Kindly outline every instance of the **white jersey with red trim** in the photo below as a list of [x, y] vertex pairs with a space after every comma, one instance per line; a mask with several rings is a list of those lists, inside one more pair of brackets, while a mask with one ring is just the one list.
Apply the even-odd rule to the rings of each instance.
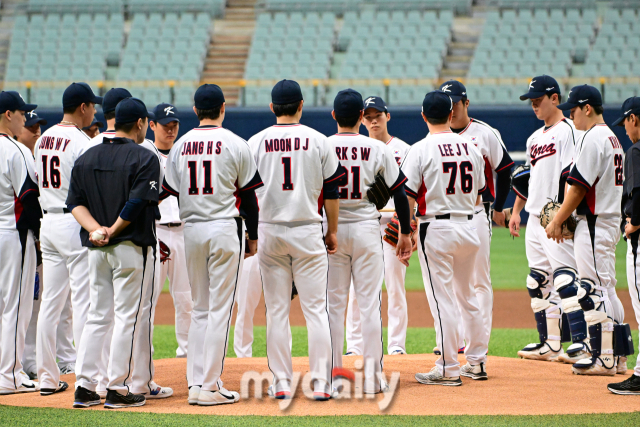
[[157, 158], [160, 165], [160, 180], [157, 186], [160, 192], [161, 186], [164, 180], [165, 171], [165, 167], [164, 160], [161, 153], [155, 145], [152, 140], [146, 139], [141, 143], [139, 145], [147, 149], [153, 153]]
[[299, 124], [288, 124], [271, 126], [250, 138], [249, 143], [259, 171], [266, 185], [256, 191], [260, 208], [260, 223], [270, 223], [319, 222], [323, 219], [320, 213], [323, 204], [322, 191], [324, 182], [334, 176], [338, 170], [339, 161], [326, 136], [306, 126]]
[[340, 207], [339, 218], [339, 223], [354, 222], [368, 220], [378, 220], [381, 216], [374, 203], [365, 198], [367, 189], [373, 185], [377, 174], [381, 174], [387, 186], [393, 191], [406, 180], [401, 174], [393, 150], [382, 142], [360, 134], [343, 133], [334, 135], [328, 138], [336, 153], [340, 162], [347, 172], [347, 184], [339, 188]]
[[[177, 198], [173, 197], [168, 197], [168, 198], [160, 202], [159, 207], [161, 218], [158, 224], [177, 223], [183, 222], [180, 219], [178, 202]], [[159, 157], [161, 164], [161, 174], [163, 174], [166, 167], [168, 156], [158, 150]]]
[[5, 134], [0, 134], [0, 230], [15, 230], [18, 228], [23, 208], [20, 200], [28, 193], [36, 190], [37, 179], [35, 169], [35, 165], [32, 154], [27, 147]]
[[484, 192], [486, 183], [484, 171], [484, 161], [482, 155], [478, 149], [466, 139], [450, 131], [435, 133], [430, 133], [422, 140], [413, 145], [408, 153], [402, 166], [402, 170], [408, 179], [405, 186], [408, 195], [414, 196], [418, 203], [418, 217], [425, 219], [432, 216], [449, 214], [458, 215], [473, 215], [478, 194]]
[[74, 125], [58, 124], [46, 130], [36, 142], [34, 153], [40, 193], [40, 203], [43, 210], [61, 210], [66, 207], [66, 202], [72, 169], [76, 160], [88, 149], [92, 147], [90, 138], [80, 129]]
[[526, 145], [526, 164], [531, 166], [528, 197], [524, 210], [538, 216], [545, 204], [551, 200], [562, 202], [564, 195], [564, 188], [561, 188], [561, 178], [568, 176], [572, 164], [575, 147], [576, 131], [572, 120], [565, 118], [548, 128], [544, 126], [534, 132], [528, 139]]
[[621, 204], [624, 176], [623, 177], [624, 152], [622, 146], [613, 132], [606, 124], [597, 124], [582, 135], [577, 141], [575, 160], [569, 176], [567, 182], [573, 185], [578, 184], [587, 189], [587, 193], [576, 210], [578, 215], [621, 215]]
[[485, 163], [484, 170], [487, 188], [483, 193], [482, 202], [493, 202], [495, 199], [495, 181], [498, 172], [513, 165], [514, 163], [507, 151], [500, 134], [498, 130], [479, 120], [471, 118], [467, 126], [462, 130], [458, 134], [475, 145], [482, 155]]
[[[401, 165], [408, 152], [410, 148], [410, 145], [398, 138], [392, 136], [390, 140], [385, 143], [392, 151], [394, 157], [399, 167]], [[385, 209], [391, 209], [395, 210], [394, 198], [391, 198], [385, 207]], [[391, 218], [395, 213], [389, 212], [381, 212], [382, 218]]]
[[255, 163], [246, 141], [228, 130], [217, 126], [200, 126], [189, 131], [175, 143], [167, 159], [163, 189], [172, 195], [180, 197], [179, 207], [181, 220], [188, 222], [199, 222], [240, 217], [239, 207], [240, 203], [239, 192], [258, 187], [261, 183]]

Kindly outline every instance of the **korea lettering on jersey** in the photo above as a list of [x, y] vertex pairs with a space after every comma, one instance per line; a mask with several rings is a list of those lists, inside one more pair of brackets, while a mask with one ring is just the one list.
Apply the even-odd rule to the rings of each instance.
[[404, 177], [400, 173], [393, 151], [386, 145], [377, 140], [358, 134], [345, 133], [333, 135], [327, 139], [334, 148], [340, 162], [347, 172], [346, 185], [339, 187], [340, 208], [339, 219], [340, 223], [368, 220], [376, 220], [380, 218], [380, 214], [373, 203], [366, 198], [366, 189], [372, 186], [378, 172], [382, 175], [391, 192], [404, 182]]
[[424, 219], [437, 215], [449, 214], [456, 215], [473, 215], [477, 196], [485, 190], [484, 161], [480, 152], [472, 143], [450, 131], [445, 131], [429, 135], [412, 146], [402, 166], [402, 170], [408, 179], [405, 185], [406, 192], [418, 201], [418, 217]]
[[61, 209], [66, 208], [66, 202], [72, 168], [75, 162], [87, 149], [91, 148], [90, 138], [76, 126], [70, 125], [58, 124], [45, 131], [37, 141], [35, 147], [35, 154], [38, 182], [40, 189], [40, 202], [43, 210]]
[[237, 192], [261, 186], [261, 181], [247, 142], [227, 129], [215, 126], [201, 126], [190, 131], [177, 141], [168, 156], [163, 187], [169, 194], [180, 197], [180, 219], [187, 222], [200, 222], [239, 217], [240, 199]]
[[573, 161], [576, 131], [572, 121], [565, 118], [548, 128], [542, 127], [533, 133], [526, 142], [526, 164], [531, 166], [528, 197], [525, 207], [526, 211], [538, 216], [545, 204], [551, 199], [561, 203], [564, 195], [564, 188], [560, 188], [561, 178], [568, 176]]
[[622, 197], [624, 175], [623, 177], [624, 152], [622, 146], [613, 132], [606, 124], [598, 124], [583, 134], [576, 144], [576, 158], [567, 181], [571, 184], [577, 184], [582, 186], [588, 191], [575, 212], [580, 215], [621, 215], [621, 206], [620, 201]]
[[482, 121], [472, 118], [467, 126], [461, 131], [458, 134], [476, 146], [482, 155], [485, 163], [484, 170], [487, 187], [482, 196], [482, 202], [493, 202], [495, 199], [495, 181], [497, 173], [506, 168], [510, 167], [514, 163], [507, 151], [505, 146], [498, 131]]
[[265, 186], [256, 190], [260, 208], [260, 223], [289, 223], [315, 221], [320, 222], [323, 203], [322, 193], [323, 183], [334, 176], [338, 170], [339, 162], [333, 149], [324, 135], [306, 126], [299, 124], [275, 125], [266, 129], [250, 138], [249, 144], [261, 176], [267, 177]]

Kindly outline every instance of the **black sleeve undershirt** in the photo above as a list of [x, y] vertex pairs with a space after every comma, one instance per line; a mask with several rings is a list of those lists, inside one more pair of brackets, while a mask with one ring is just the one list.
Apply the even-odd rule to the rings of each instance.
[[494, 210], [498, 212], [502, 211], [507, 198], [509, 194], [511, 182], [511, 178], [512, 166], [497, 172], [496, 183], [496, 188], [494, 206]]
[[393, 195], [396, 213], [399, 221], [401, 230], [401, 234], [411, 234], [411, 227], [410, 222], [411, 216], [409, 204], [405, 190], [403, 185], [399, 185], [394, 191]]
[[346, 169], [339, 164], [337, 168], [335, 173], [330, 177], [324, 180], [323, 185], [323, 191], [322, 196], [324, 200], [334, 200], [339, 198], [339, 194], [338, 187], [346, 184]]
[[637, 192], [635, 188], [632, 195], [632, 209], [631, 224], [634, 226], [640, 226], [640, 187]]
[[258, 240], [258, 234], [259, 208], [258, 206], [257, 197], [254, 189], [239, 192], [241, 201], [240, 206], [240, 210], [243, 214], [248, 235], [250, 240]]

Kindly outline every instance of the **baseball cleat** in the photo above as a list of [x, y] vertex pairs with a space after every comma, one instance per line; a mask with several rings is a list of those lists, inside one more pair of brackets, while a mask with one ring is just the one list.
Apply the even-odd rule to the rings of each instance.
[[75, 364], [70, 364], [63, 367], [60, 367], [60, 374], [62, 375], [71, 374], [75, 373]]
[[522, 350], [518, 351], [517, 355], [523, 359], [546, 361], [557, 361], [558, 357], [562, 354], [564, 354], [564, 351], [561, 346], [558, 352], [552, 349], [548, 342], [544, 343], [532, 343], [523, 348]]
[[[441, 353], [440, 349], [436, 346], [433, 350], [434, 354], [440, 356], [441, 354]], [[467, 346], [464, 346], [458, 349], [458, 354], [464, 354], [466, 347]]]
[[73, 408], [87, 408], [91, 406], [99, 405], [101, 402], [100, 396], [95, 392], [80, 386], [76, 388], [74, 395], [74, 401]]
[[328, 393], [322, 392], [314, 392], [313, 398], [317, 401], [326, 401], [330, 399], [331, 399], [332, 395]]
[[404, 350], [400, 349], [396, 349], [391, 352], [390, 355], [404, 355], [407, 353]]
[[114, 390], [108, 390], [107, 396], [104, 405], [105, 408], [110, 409], [118, 409], [132, 407], [137, 407], [145, 405], [146, 401], [145, 397], [140, 394], [134, 394], [130, 392], [124, 395]]
[[419, 373], [415, 374], [415, 379], [419, 382], [423, 384], [432, 385], [455, 386], [461, 386], [462, 384], [460, 377], [443, 377], [437, 366], [434, 366], [430, 372], [426, 373]]
[[568, 347], [566, 353], [559, 355], [557, 361], [562, 363], [571, 364], [577, 363], [579, 360], [591, 358], [591, 354], [588, 348], [585, 343], [580, 342], [573, 344]]
[[0, 388], [0, 395], [5, 395], [21, 393], [34, 392], [39, 391], [39, 383], [35, 381], [30, 380], [25, 377], [21, 385], [16, 388]]
[[68, 385], [67, 383], [63, 381], [59, 381], [59, 384], [57, 388], [41, 388], [40, 391], [41, 396], [46, 396], [66, 391], [68, 389]]
[[200, 392], [197, 404], [201, 406], [211, 406], [225, 404], [230, 404], [235, 403], [239, 401], [239, 393], [227, 390], [222, 387], [219, 390], [211, 391], [200, 390]]
[[348, 351], [350, 352], [345, 353], [345, 356], [356, 356], [358, 355], [354, 352], [352, 351]]
[[272, 386], [271, 384], [268, 388], [267, 392], [268, 396], [277, 399], [282, 400], [291, 399], [291, 392], [287, 390], [283, 390], [278, 392], [274, 392], [273, 384]]
[[607, 386], [607, 389], [611, 392], [615, 394], [624, 395], [640, 395], [640, 377], [634, 374], [626, 380], [618, 383], [612, 383]]
[[156, 382], [151, 382], [150, 386], [151, 390], [150, 392], [146, 392], [141, 394], [147, 399], [158, 399], [167, 398], [173, 395], [173, 390], [168, 387], [162, 387], [155, 383]]
[[627, 370], [627, 357], [625, 356], [620, 356], [617, 361], [616, 368], [616, 374], [622, 374], [622, 375], [626, 374]]
[[488, 378], [485, 368], [485, 363], [481, 363], [477, 365], [471, 365], [470, 363], [466, 363], [465, 365], [461, 367], [461, 375], [475, 380], [487, 380]]
[[32, 379], [32, 381], [37, 379], [37, 372], [35, 371], [28, 371], [24, 373], [26, 374], [31, 381]]
[[593, 357], [589, 359], [583, 359], [572, 365], [572, 373], [578, 375], [605, 376], [614, 376], [617, 371], [615, 364], [610, 368], [605, 367], [600, 359], [600, 358]]
[[188, 401], [189, 405], [197, 405], [201, 388], [200, 386], [193, 386], [189, 388]]

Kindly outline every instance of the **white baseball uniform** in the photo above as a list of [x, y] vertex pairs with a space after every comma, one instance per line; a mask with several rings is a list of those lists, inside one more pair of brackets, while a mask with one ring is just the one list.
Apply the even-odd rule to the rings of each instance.
[[31, 384], [28, 377], [21, 373], [26, 331], [31, 317], [34, 291], [36, 264], [36, 255], [34, 235], [32, 230], [36, 222], [29, 224], [31, 218], [34, 214], [34, 207], [25, 208], [22, 202], [38, 194], [37, 179], [32, 154], [26, 147], [5, 134], [0, 134], [0, 260], [0, 276], [3, 280], [0, 289], [1, 340], [0, 351], [0, 393], [9, 393], [19, 388], [24, 384]]
[[43, 293], [38, 321], [37, 344], [37, 354], [38, 376], [42, 388], [57, 388], [60, 374], [56, 360], [56, 332], [70, 291], [73, 311], [73, 334], [77, 349], [79, 345], [89, 309], [89, 281], [88, 250], [80, 243], [80, 225], [66, 208], [71, 172], [75, 162], [91, 145], [90, 138], [75, 125], [57, 124], [45, 131], [36, 143], [35, 154], [41, 205], [44, 213], [41, 226], [40, 238], [43, 263]]
[[322, 221], [323, 187], [327, 181], [338, 179], [342, 174], [336, 154], [325, 136], [306, 126], [299, 124], [274, 125], [253, 136], [249, 141], [260, 175], [265, 179], [265, 186], [256, 192], [261, 210], [259, 230], [259, 261], [262, 278], [267, 316], [267, 353], [270, 369], [274, 376], [273, 388], [276, 396], [291, 392], [292, 369], [289, 322], [292, 283], [295, 282], [308, 329], [310, 371], [314, 373], [314, 392], [329, 398], [331, 391], [332, 352], [327, 303], [327, 288], [328, 258], [323, 239]]
[[380, 231], [380, 214], [375, 205], [365, 197], [366, 190], [373, 185], [377, 174], [381, 175], [392, 192], [407, 180], [400, 172], [393, 150], [382, 142], [363, 135], [350, 133], [342, 133], [331, 136], [328, 140], [335, 150], [339, 160], [348, 173], [347, 184], [339, 189], [340, 199], [340, 206], [338, 232], [338, 249], [336, 253], [329, 256], [329, 311], [334, 362], [336, 367], [342, 367], [342, 358], [344, 342], [344, 316], [350, 284], [352, 280], [360, 311], [363, 342], [363, 355], [365, 361], [371, 360], [369, 369], [365, 369], [364, 392], [375, 393], [380, 391], [381, 383], [378, 375], [383, 369], [383, 345], [381, 309], [381, 291], [384, 274], [383, 242]]
[[193, 299], [193, 309], [188, 341], [187, 376], [189, 386], [198, 386], [207, 391], [218, 390], [226, 353], [234, 299], [244, 256], [244, 228], [240, 213], [240, 192], [252, 190], [262, 185], [255, 163], [246, 141], [224, 128], [212, 126], [201, 126], [190, 131], [176, 142], [169, 155], [166, 166], [165, 188], [169, 193], [180, 197], [180, 219], [185, 222], [184, 232], [187, 266]]
[[[387, 292], [388, 302], [388, 333], [387, 350], [389, 354], [398, 350], [406, 354], [406, 331], [408, 324], [408, 317], [405, 286], [406, 267], [398, 259], [395, 253], [395, 248], [384, 241], [383, 246], [384, 268], [384, 281]], [[360, 355], [363, 354], [363, 342], [359, 306], [356, 298], [356, 294], [352, 282], [349, 293], [349, 304], [347, 308], [346, 333], [347, 351]], [[398, 165], [402, 163], [410, 146], [398, 138], [393, 137], [385, 143], [391, 150]], [[393, 216], [394, 212], [381, 212], [380, 223], [380, 232], [383, 237], [387, 224]], [[395, 209], [393, 197], [385, 207], [387, 209]]]
[[480, 244], [477, 232], [472, 223], [477, 198], [485, 188], [484, 162], [480, 151], [465, 139], [449, 131], [432, 133], [412, 146], [401, 168], [407, 177], [406, 191], [418, 201], [419, 235], [419, 253], [424, 284], [435, 326], [437, 346], [441, 351], [441, 357], [435, 362], [443, 377], [457, 377], [461, 374], [458, 360], [459, 327], [459, 314], [469, 339], [465, 353], [467, 361], [473, 365], [485, 363], [489, 337], [483, 322], [483, 316], [476, 294], [473, 281], [473, 271], [476, 255]]

